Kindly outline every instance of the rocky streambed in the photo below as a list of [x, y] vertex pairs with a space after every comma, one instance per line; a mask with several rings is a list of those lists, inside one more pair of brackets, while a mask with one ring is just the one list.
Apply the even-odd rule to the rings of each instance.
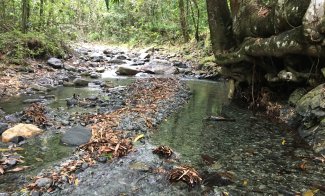
[[[182, 195], [194, 194], [202, 195], [229, 194], [233, 195], [250, 194], [282, 194], [286, 195], [313, 194], [324, 195], [324, 167], [325, 157], [314, 152], [286, 128], [271, 123], [260, 117], [253, 116], [249, 111], [229, 102], [227, 98], [228, 85], [225, 81], [216, 83], [195, 80], [181, 81], [173, 76], [177, 75], [183, 78], [194, 78], [211, 77], [207, 75], [198, 75], [192, 68], [191, 62], [179, 62], [177, 55], [163, 54], [159, 49], [149, 48], [140, 52], [96, 46], [96, 47], [78, 47], [76, 57], [63, 61], [51, 58], [48, 62], [32, 64], [30, 69], [22, 69], [6, 70], [0, 85], [7, 83], [9, 87], [2, 94], [4, 98], [0, 104], [3, 110], [0, 114], [0, 126], [1, 132], [20, 123], [36, 125], [45, 131], [33, 140], [14, 136], [10, 143], [1, 143], [1, 165], [5, 173], [0, 178], [2, 191], [16, 194], [81, 195]], [[172, 169], [184, 164], [195, 167], [199, 172], [203, 180], [201, 185], [191, 189], [184, 183], [170, 184], [168, 180], [169, 173]], [[310, 93], [294, 104], [301, 108], [299, 115], [305, 117], [303, 122], [310, 122], [309, 129], [313, 133], [321, 128], [316, 126], [323, 114], [321, 102], [306, 102], [314, 94]], [[151, 152], [158, 145], [169, 145], [176, 151], [171, 159], [162, 159]], [[219, 116], [234, 119], [228, 122], [210, 122], [208, 116]], [[14, 173], [19, 168], [26, 169], [25, 172]], [[18, 97], [8, 97], [13, 93], [20, 93]], [[315, 141], [313, 135], [308, 134], [310, 141]], [[75, 152], [70, 146], [80, 146]], [[322, 97], [320, 93], [314, 93], [316, 97]], [[168, 118], [174, 111], [179, 111]], [[185, 85], [190, 85], [190, 90]]]

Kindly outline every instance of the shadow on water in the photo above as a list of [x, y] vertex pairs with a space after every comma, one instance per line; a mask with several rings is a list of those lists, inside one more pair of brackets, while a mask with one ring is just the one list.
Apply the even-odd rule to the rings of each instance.
[[[227, 85], [221, 82], [217, 83], [198, 81], [187, 81], [192, 91], [192, 96], [188, 103], [178, 112], [169, 117], [151, 136], [152, 143], [159, 145], [167, 145], [171, 147], [180, 154], [183, 164], [191, 165], [197, 168], [202, 172], [218, 172], [229, 171], [235, 174], [236, 178], [235, 183], [235, 189], [244, 190], [257, 190], [263, 193], [279, 193], [285, 189], [302, 192], [311, 188], [311, 184], [325, 184], [325, 178], [324, 165], [313, 160], [316, 155], [311, 150], [296, 145], [294, 138], [295, 134], [284, 129], [277, 125], [262, 118], [256, 117], [248, 110], [231, 103], [227, 99]], [[209, 115], [220, 116], [225, 116], [237, 120], [234, 122], [226, 122], [203, 120]], [[204, 157], [212, 157], [214, 164], [207, 166], [202, 159]], [[308, 170], [304, 171], [298, 166], [305, 160], [308, 164]], [[243, 187], [243, 181], [247, 182]], [[289, 152], [291, 156], [287, 156]]]

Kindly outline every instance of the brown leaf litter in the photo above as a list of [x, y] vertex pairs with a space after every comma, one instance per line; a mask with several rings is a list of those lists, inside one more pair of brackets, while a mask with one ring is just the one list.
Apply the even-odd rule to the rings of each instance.
[[[178, 89], [178, 80], [170, 78], [151, 78], [147, 79], [139, 79], [129, 86], [128, 91], [128, 97], [124, 107], [108, 114], [90, 115], [83, 117], [84, 122], [92, 122], [92, 137], [89, 143], [81, 146], [76, 150], [85, 152], [83, 158], [77, 161], [72, 161], [67, 164], [61, 166], [60, 172], [53, 172], [47, 175], [35, 177], [34, 182], [38, 179], [42, 177], [50, 177], [53, 181], [52, 185], [49, 189], [45, 190], [32, 183], [26, 187], [30, 190], [53, 191], [57, 185], [65, 182], [61, 179], [67, 178], [67, 182], [71, 184], [75, 182], [75, 176], [74, 172], [84, 163], [91, 165], [96, 163], [96, 158], [109, 155], [113, 158], [119, 158], [128, 154], [134, 150], [132, 142], [133, 138], [125, 136], [126, 130], [116, 130], [122, 117], [131, 113], [137, 113], [141, 117], [145, 119], [148, 128], [152, 128], [152, 121], [150, 117], [157, 111], [159, 102], [161, 100], [165, 100], [170, 98], [175, 94]], [[188, 167], [186, 172], [184, 175], [176, 177], [180, 170], [175, 170], [173, 175], [171, 175], [170, 180], [175, 180], [179, 179], [185, 181], [190, 185], [193, 186], [201, 181], [201, 179], [196, 171]], [[33, 112], [37, 111], [39, 117], [40, 111], [37, 105], [33, 106]], [[167, 152], [167, 156], [172, 154], [172, 150], [166, 148]], [[36, 118], [37, 122], [42, 122], [43, 118]]]

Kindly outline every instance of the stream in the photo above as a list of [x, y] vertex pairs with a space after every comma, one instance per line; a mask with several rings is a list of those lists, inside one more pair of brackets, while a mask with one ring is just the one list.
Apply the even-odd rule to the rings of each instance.
[[[190, 165], [209, 175], [214, 172], [226, 172], [231, 174], [234, 184], [223, 187], [218, 187], [214, 189], [214, 193], [228, 192], [232, 195], [237, 195], [249, 192], [253, 193], [293, 195], [313, 190], [325, 185], [325, 164], [313, 159], [317, 156], [309, 149], [297, 138], [295, 134], [284, 129], [279, 126], [260, 117], [253, 116], [252, 112], [235, 104], [231, 103], [227, 100], [227, 85], [221, 82], [193, 81], [187, 81], [193, 94], [189, 102], [179, 112], [174, 114], [165, 121], [156, 132], [153, 133], [151, 141], [157, 145], [167, 145], [180, 154], [181, 160], [184, 164]], [[210, 115], [217, 116], [226, 116], [236, 120], [235, 122], [207, 121], [203, 119]], [[204, 183], [208, 186], [221, 185], [212, 178]], [[212, 158], [213, 163], [208, 166], [203, 162], [205, 157]]]
[[[155, 145], [168, 145], [175, 151], [182, 164], [190, 165], [194, 167], [209, 180], [204, 181], [203, 191], [210, 195], [225, 193], [232, 195], [238, 195], [248, 193], [293, 195], [310, 191], [316, 191], [320, 195], [325, 193], [317, 187], [325, 187], [325, 178], [324, 163], [316, 160], [317, 155], [296, 138], [295, 134], [261, 117], [255, 116], [248, 110], [230, 102], [227, 98], [228, 86], [226, 82], [213, 82], [201, 80], [186, 80], [191, 90], [191, 98], [187, 104], [177, 112], [168, 117], [157, 129], [151, 132], [149, 142]], [[33, 169], [23, 173], [0, 175], [0, 192], [15, 190], [19, 184], [17, 180], [36, 173], [54, 163], [72, 154], [72, 149], [60, 144], [58, 135], [50, 137], [35, 138], [23, 146], [25, 150], [23, 155], [30, 158], [26, 158], [26, 165], [33, 165]], [[63, 87], [51, 92], [57, 98], [48, 105], [53, 108], [65, 107], [65, 98], [70, 97], [77, 91], [82, 97], [98, 95], [102, 92], [95, 87], [89, 88], [77, 88]], [[159, 189], [149, 187], [159, 182], [148, 178], [149, 184], [144, 180], [139, 187], [146, 187], [147, 192], [141, 192], [145, 194], [149, 192], [165, 195], [171, 193], [175, 195], [188, 193], [188, 189], [183, 186], [173, 188], [165, 182]], [[24, 97], [16, 97], [9, 102], [1, 103], [0, 106], [8, 113], [19, 111], [26, 105], [22, 104]], [[105, 188], [98, 186], [89, 189], [90, 193], [95, 189], [100, 193], [115, 194], [121, 191], [119, 182], [124, 180], [118, 180]], [[221, 184], [210, 175], [216, 172], [226, 173], [231, 176], [231, 183]], [[147, 162], [160, 162], [154, 156], [147, 154], [152, 146], [148, 147], [139, 147], [139, 151]], [[205, 117], [212, 116], [226, 116], [236, 120], [233, 122], [205, 121]], [[130, 178], [125, 168], [121, 166], [121, 170], [114, 169], [114, 177], [118, 179]], [[80, 190], [71, 195], [86, 194], [88, 192], [81, 192], [82, 186]], [[125, 163], [135, 155], [130, 154], [130, 158], [120, 159]], [[113, 81], [124, 84], [129, 82], [115, 79]], [[203, 161], [207, 158], [211, 160], [208, 165]], [[99, 168], [109, 171], [102, 164]], [[69, 112], [84, 112], [78, 109]], [[128, 189], [124, 188], [126, 193], [130, 193]], [[179, 193], [177, 188], [182, 189]], [[165, 190], [164, 186], [169, 186]]]

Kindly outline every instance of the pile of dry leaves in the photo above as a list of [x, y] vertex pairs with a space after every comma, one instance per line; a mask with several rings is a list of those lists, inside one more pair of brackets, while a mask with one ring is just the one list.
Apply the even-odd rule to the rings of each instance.
[[[147, 117], [157, 111], [159, 101], [161, 100], [170, 98], [178, 89], [177, 80], [169, 78], [152, 78], [144, 80], [145, 79], [138, 80], [128, 87], [128, 96], [125, 107], [119, 109], [111, 113], [85, 116], [83, 120], [92, 123], [92, 137], [89, 143], [83, 145], [78, 148], [79, 151], [84, 151], [84, 158], [80, 160], [69, 162], [69, 164], [61, 166], [60, 172], [53, 172], [45, 176], [36, 177], [34, 182], [27, 187], [31, 190], [52, 191], [58, 183], [63, 183], [62, 179], [66, 178], [68, 183], [75, 183], [77, 179], [75, 177], [74, 171], [80, 167], [85, 162], [91, 165], [95, 163], [97, 158], [101, 156], [105, 156], [113, 158], [118, 158], [126, 155], [134, 150], [133, 147], [132, 138], [126, 136], [126, 131], [117, 130], [121, 117], [127, 115], [132, 112], [136, 112], [141, 117], [146, 118], [146, 124], [150, 129], [152, 126], [151, 120]], [[52, 179], [53, 182], [51, 187], [46, 190], [44, 190], [36, 185], [35, 181], [42, 177], [46, 177]], [[34, 105], [33, 112], [39, 106]], [[42, 121], [42, 118], [37, 118], [38, 122]], [[173, 151], [169, 151], [170, 156]], [[41, 112], [41, 110], [37, 110], [36, 111]], [[196, 183], [197, 179], [194, 180]]]
[[201, 183], [202, 179], [200, 176], [200, 174], [193, 168], [189, 166], [179, 166], [172, 170], [169, 175], [169, 179], [171, 182], [175, 182], [182, 181], [186, 183], [191, 188]]
[[[5, 173], [14, 172], [18, 172], [26, 169], [30, 167], [27, 166], [19, 166], [18, 164], [24, 163], [23, 157], [19, 155], [14, 155], [10, 153], [1, 153], [0, 158], [0, 175], [4, 174]], [[20, 149], [15, 149], [18, 150]]]
[[44, 105], [43, 105], [39, 103], [34, 103], [32, 104], [24, 110], [24, 116], [28, 118], [29, 119], [31, 119], [34, 124], [40, 125], [44, 125], [46, 124], [48, 120], [46, 116], [45, 115], [45, 109]]

